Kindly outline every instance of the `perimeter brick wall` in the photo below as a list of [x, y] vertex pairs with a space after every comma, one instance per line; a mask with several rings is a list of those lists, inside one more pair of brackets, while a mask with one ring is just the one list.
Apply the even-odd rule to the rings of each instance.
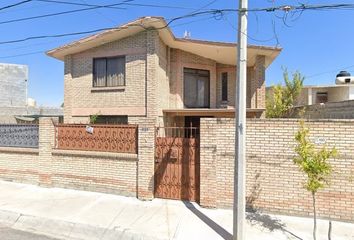
[[39, 125], [39, 145], [38, 149], [20, 148], [0, 147], [0, 179], [10, 181], [34, 184], [46, 187], [60, 187], [117, 194], [138, 197], [142, 199], [153, 199], [154, 136], [154, 127], [155, 119], [148, 119], [137, 121], [142, 123], [139, 127], [138, 150], [138, 154], [81, 151], [54, 149], [55, 140], [55, 128], [52, 119], [48, 118], [41, 118]]
[[316, 104], [297, 107], [294, 108], [292, 113], [291, 116], [293, 118], [298, 118], [300, 114], [303, 118], [316, 119], [354, 119], [354, 100], [349, 100], [347, 101], [334, 102], [330, 102], [323, 104]]
[[[271, 120], [267, 119], [248, 119], [247, 124], [247, 202], [249, 207], [258, 208], [275, 213], [308, 216], [312, 214], [312, 199], [310, 194], [303, 188], [304, 176], [293, 163], [295, 142], [294, 138], [299, 126], [298, 120], [292, 119]], [[318, 192], [318, 213], [320, 217], [354, 221], [354, 121], [348, 120], [321, 120], [313, 120], [305, 123], [310, 128], [311, 140], [318, 143], [317, 146], [321, 148], [324, 144], [330, 147], [336, 146], [340, 154], [336, 159], [331, 159], [334, 169], [333, 177], [329, 188]], [[234, 139], [234, 119], [201, 119], [201, 151], [200, 155], [201, 189], [200, 202], [201, 206], [228, 208], [232, 206], [233, 198]]]

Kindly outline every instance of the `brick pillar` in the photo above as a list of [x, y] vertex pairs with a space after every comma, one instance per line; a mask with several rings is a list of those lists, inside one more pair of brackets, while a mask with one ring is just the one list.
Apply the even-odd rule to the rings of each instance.
[[255, 77], [254, 75], [256, 87], [255, 89], [256, 91], [256, 108], [262, 108], [264, 109], [266, 105], [265, 102], [266, 95], [265, 82], [265, 56], [261, 55], [257, 55], [256, 59], [255, 68]]
[[158, 56], [159, 36], [157, 30], [146, 30], [146, 39], [147, 49], [146, 64], [147, 92], [146, 90], [147, 98], [147, 117], [155, 117], [157, 123], [158, 109], [157, 96], [158, 86], [157, 81], [158, 83], [158, 71], [159, 61]]
[[247, 108], [255, 108], [256, 102], [254, 86], [255, 86], [254, 71], [254, 67], [248, 67], [247, 70], [247, 99], [246, 104]]
[[139, 125], [138, 140], [138, 166], [137, 193], [139, 199], [146, 200], [150, 200], [154, 198], [154, 168], [155, 146], [155, 118], [143, 118], [144, 122]]
[[72, 58], [69, 54], [69, 56], [66, 56], [64, 60], [64, 111], [64, 122], [67, 123], [71, 123], [72, 119], [72, 115], [71, 111], [72, 107], [71, 100], [72, 102], [72, 90], [73, 90], [71, 85], [72, 81]]
[[54, 146], [55, 129], [51, 118], [40, 118], [39, 123], [39, 158], [38, 162], [39, 172], [39, 185], [50, 187], [52, 183], [51, 184], [52, 164], [52, 150]]
[[200, 205], [207, 207], [216, 207], [217, 203], [217, 185], [216, 170], [217, 166], [216, 161], [216, 142], [215, 128], [217, 123], [217, 119], [201, 119], [200, 128]]

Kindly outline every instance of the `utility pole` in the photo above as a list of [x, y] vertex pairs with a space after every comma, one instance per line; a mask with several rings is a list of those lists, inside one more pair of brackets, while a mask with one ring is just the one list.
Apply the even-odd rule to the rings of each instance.
[[239, 0], [238, 25], [238, 33], [237, 66], [236, 92], [235, 90], [236, 95], [235, 128], [235, 157], [234, 180], [234, 195], [233, 218], [233, 240], [245, 240], [245, 225], [246, 221], [245, 217], [246, 205], [245, 198], [246, 200], [246, 100], [247, 68], [247, 14], [248, 0]]

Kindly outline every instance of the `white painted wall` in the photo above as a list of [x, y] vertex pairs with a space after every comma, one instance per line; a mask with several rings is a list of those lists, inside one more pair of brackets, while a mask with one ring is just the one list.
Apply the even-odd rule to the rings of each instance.
[[349, 92], [347, 93], [349, 93], [348, 100], [354, 100], [354, 86], [350, 86], [349, 88]]

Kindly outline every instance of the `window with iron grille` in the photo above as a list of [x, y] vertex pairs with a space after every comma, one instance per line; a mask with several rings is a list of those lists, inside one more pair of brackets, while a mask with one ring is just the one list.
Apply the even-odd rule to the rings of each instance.
[[128, 116], [125, 115], [115, 116], [99, 115], [96, 120], [95, 123], [96, 124], [128, 124]]
[[125, 56], [119, 56], [121, 57], [99, 58], [95, 58], [93, 61], [93, 87], [110, 87], [125, 86]]

